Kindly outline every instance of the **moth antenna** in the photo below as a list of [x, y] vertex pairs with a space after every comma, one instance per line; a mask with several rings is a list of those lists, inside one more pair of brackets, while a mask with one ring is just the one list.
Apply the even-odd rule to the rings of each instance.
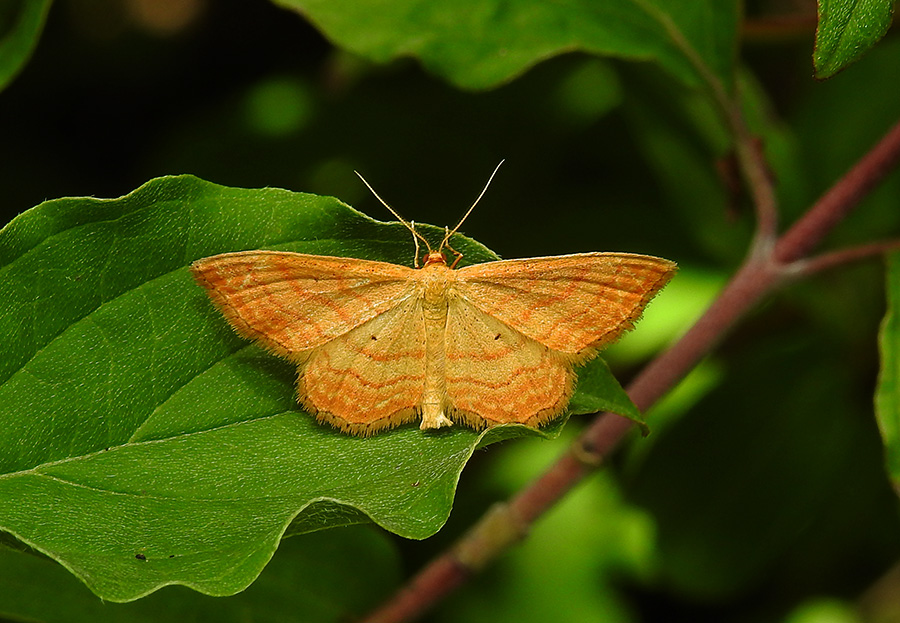
[[483, 189], [474, 202], [454, 228], [449, 231], [445, 231], [445, 235], [439, 248], [440, 250], [448, 243], [450, 238], [454, 235], [479, 202], [487, 190], [500, 167], [505, 162], [505, 158], [498, 163]]
[[[414, 238], [414, 267], [419, 269], [419, 258], [420, 250], [418, 237], [414, 235], [413, 240]], [[414, 221], [409, 221], [414, 232], [415, 223]]]
[[416, 231], [413, 223], [406, 220], [401, 216], [386, 202], [380, 197], [372, 187], [359, 172], [354, 171], [356, 174], [379, 202], [391, 212], [413, 235], [416, 251], [415, 263], [418, 264], [418, 241], [421, 240], [425, 245], [430, 253], [432, 250], [426, 238]]

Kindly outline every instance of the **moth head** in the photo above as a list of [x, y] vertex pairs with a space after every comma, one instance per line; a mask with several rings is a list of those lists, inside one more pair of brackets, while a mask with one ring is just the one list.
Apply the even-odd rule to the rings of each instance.
[[446, 266], [447, 264], [446, 259], [442, 251], [429, 251], [425, 256], [423, 262], [423, 267], [426, 267], [430, 265], [439, 264]]

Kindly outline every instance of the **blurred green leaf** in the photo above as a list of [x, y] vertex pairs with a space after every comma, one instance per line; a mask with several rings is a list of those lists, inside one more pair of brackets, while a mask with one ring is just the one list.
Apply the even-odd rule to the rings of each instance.
[[280, 76], [267, 79], [254, 87], [246, 96], [245, 111], [247, 125], [256, 133], [270, 137], [276, 137], [301, 131], [314, 119], [314, 102], [309, 87], [300, 81], [286, 76]]
[[713, 76], [726, 88], [731, 85], [740, 2], [705, 0], [576, 0], [564, 3], [550, 3], [539, 0], [524, 0], [510, 3], [499, 0], [403, 0], [388, 2], [373, 0], [273, 0], [278, 4], [302, 13], [338, 45], [380, 63], [402, 56], [417, 57], [429, 70], [464, 88], [485, 89], [510, 80], [540, 61], [565, 52], [578, 51], [633, 60], [656, 61], [683, 82], [696, 86]]
[[857, 60], [884, 36], [891, 24], [893, 7], [893, 0], [818, 0], [819, 16], [813, 58], [816, 78], [821, 79], [828, 78]]
[[621, 104], [622, 92], [620, 81], [610, 62], [599, 59], [586, 59], [584, 62], [563, 76], [556, 90], [554, 99], [556, 104], [553, 110], [566, 125], [577, 128], [585, 128]]
[[888, 258], [887, 283], [887, 310], [882, 323], [879, 339], [881, 358], [881, 366], [875, 400], [876, 413], [886, 454], [886, 465], [889, 476], [896, 490], [900, 493], [900, 253], [893, 253]]
[[0, 90], [6, 87], [23, 68], [37, 45], [52, 0], [19, 0], [5, 3], [0, 8]]
[[853, 604], [832, 598], [819, 598], [809, 600], [797, 607], [784, 619], [783, 623], [862, 623], [863, 619], [859, 616]]
[[373, 606], [400, 582], [400, 563], [392, 544], [383, 533], [367, 527], [322, 531], [284, 540], [269, 565], [250, 589], [225, 599], [205, 596], [183, 587], [169, 587], [138, 602], [119, 604], [103, 602], [59, 564], [45, 558], [0, 548], [0, 614], [5, 619], [54, 622], [102, 621], [106, 623], [172, 621], [239, 623], [250, 621], [295, 621], [299, 618], [308, 623], [341, 622], [357, 617]]
[[[480, 433], [459, 427], [429, 435], [410, 425], [367, 439], [342, 435], [299, 410], [293, 395], [294, 367], [237, 338], [186, 269], [191, 260], [227, 251], [261, 248], [411, 262], [412, 243], [403, 225], [379, 223], [332, 198], [273, 189], [249, 190], [221, 187], [190, 176], [160, 178], [119, 199], [68, 198], [47, 202], [16, 218], [0, 234], [0, 497], [16, 503], [0, 506], [0, 528], [69, 568], [104, 599], [125, 602], [176, 582], [216, 596], [244, 589], [266, 565], [285, 530], [301, 533], [370, 519], [387, 529], [408, 538], [424, 538], [438, 531], [449, 515], [459, 474], [476, 447], [520, 435], [555, 435], [566, 418], [540, 432], [513, 424]], [[570, 413], [610, 409], [639, 420], [639, 415], [601, 360], [584, 369]], [[471, 261], [492, 259], [490, 251], [462, 237], [453, 244]], [[441, 237], [443, 230], [423, 225], [423, 234]]]

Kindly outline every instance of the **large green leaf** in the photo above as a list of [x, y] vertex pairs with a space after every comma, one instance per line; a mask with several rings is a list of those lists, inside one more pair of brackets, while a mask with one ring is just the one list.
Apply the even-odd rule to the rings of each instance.
[[857, 60], [884, 36], [891, 24], [893, 7], [893, 0], [818, 0], [819, 17], [813, 59], [817, 78], [826, 79]]
[[568, 0], [564, 2], [484, 0], [274, 0], [279, 4], [303, 13], [336, 44], [381, 63], [403, 55], [418, 58], [430, 70], [465, 88], [488, 88], [511, 79], [548, 57], [576, 50], [599, 55], [657, 62], [683, 81], [693, 85], [714, 76], [724, 85], [731, 85], [739, 7], [738, 1], [702, 0]]
[[[249, 585], [267, 563], [284, 532], [301, 533], [370, 519], [403, 537], [424, 538], [438, 531], [448, 517], [460, 472], [477, 446], [535, 432], [522, 426], [501, 426], [482, 433], [460, 428], [429, 434], [411, 425], [367, 439], [343, 435], [300, 411], [293, 396], [294, 367], [237, 338], [187, 272], [191, 260], [225, 251], [264, 248], [411, 262], [412, 241], [403, 226], [376, 222], [335, 199], [274, 189], [250, 190], [227, 188], [185, 176], [157, 179], [119, 200], [72, 198], [49, 201], [21, 215], [0, 232], [0, 475], [0, 528], [65, 565], [106, 600], [121, 601], [137, 598], [165, 584], [180, 583], [213, 595], [232, 594]], [[610, 409], [639, 420], [638, 414], [601, 360], [586, 368], [570, 412]], [[462, 238], [454, 243], [470, 262], [493, 257], [482, 245]], [[440, 236], [443, 230], [425, 226], [425, 235]]]
[[0, 615], [4, 619], [66, 623], [101, 621], [105, 623], [175, 621], [238, 623], [249, 621], [286, 621], [301, 620], [308, 623], [340, 622], [350, 620], [377, 604], [400, 580], [399, 558], [386, 534], [366, 526], [357, 526], [339, 530], [321, 531], [285, 540], [271, 563], [248, 590], [227, 598], [208, 597], [182, 587], [170, 587], [138, 602], [115, 604], [101, 601], [58, 564], [45, 558], [0, 548]]
[[881, 367], [875, 399], [876, 414], [885, 448], [887, 471], [895, 489], [900, 493], [900, 253], [894, 253], [888, 257], [887, 285], [887, 310], [881, 327], [880, 336]]
[[0, 90], [10, 83], [29, 59], [39, 39], [52, 0], [19, 0], [11, 2], [7, 1], [0, 8]]

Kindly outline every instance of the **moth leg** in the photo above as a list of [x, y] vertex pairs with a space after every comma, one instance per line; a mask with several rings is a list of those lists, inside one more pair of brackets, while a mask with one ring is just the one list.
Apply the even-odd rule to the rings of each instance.
[[448, 240], [444, 243], [443, 247], [451, 252], [456, 256], [454, 260], [451, 264], [449, 268], [451, 269], [455, 269], [457, 265], [464, 255], [460, 252], [451, 247]]

